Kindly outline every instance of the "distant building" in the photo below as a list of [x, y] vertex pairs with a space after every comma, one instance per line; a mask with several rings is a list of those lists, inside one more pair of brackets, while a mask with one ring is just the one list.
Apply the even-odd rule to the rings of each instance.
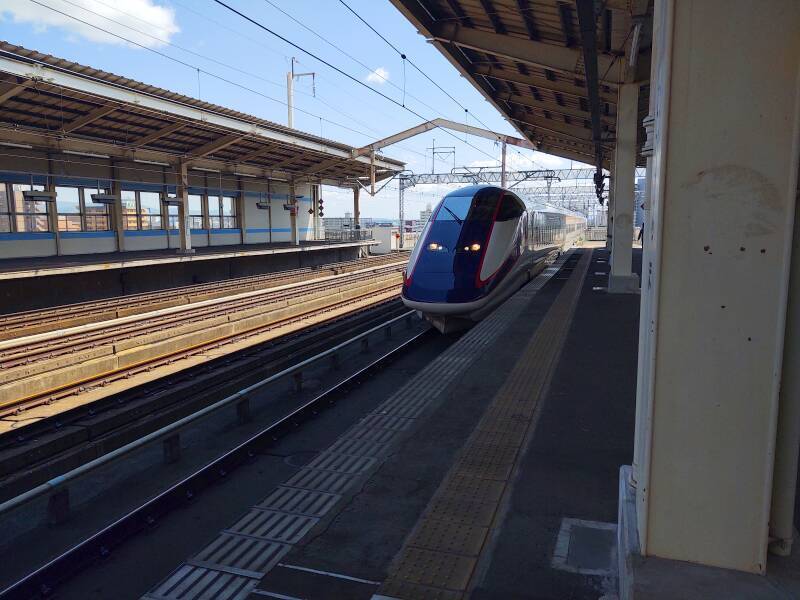
[[427, 222], [430, 218], [432, 213], [432, 208], [430, 203], [428, 203], [425, 210], [420, 211], [420, 217], [419, 219], [423, 227]]
[[644, 210], [641, 206], [645, 199], [646, 183], [645, 177], [637, 177], [634, 190], [635, 198], [633, 219], [634, 227], [640, 227], [644, 221]]

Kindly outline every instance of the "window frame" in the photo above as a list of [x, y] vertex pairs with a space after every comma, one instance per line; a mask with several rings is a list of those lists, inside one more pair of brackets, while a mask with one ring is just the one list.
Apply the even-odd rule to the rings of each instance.
[[[206, 211], [208, 219], [208, 226], [209, 230], [219, 229], [226, 230], [235, 230], [239, 228], [238, 196], [228, 194], [221, 193], [217, 194], [206, 194]], [[232, 214], [226, 214], [224, 210], [224, 202], [226, 199], [230, 201], [231, 210]], [[216, 211], [212, 212], [212, 202], [216, 207]]]
[[[168, 232], [169, 222], [170, 217], [174, 216], [165, 211], [164, 206], [164, 191], [158, 191], [127, 189], [122, 189], [121, 192], [124, 202], [126, 193], [134, 195], [134, 201], [135, 213], [123, 213], [123, 229], [129, 231], [161, 231]], [[158, 213], [144, 213], [142, 209], [142, 194], [157, 194], [157, 199]], [[130, 221], [131, 217], [135, 217], [136, 228], [133, 228], [124, 226]], [[156, 216], [159, 221], [159, 227], [152, 227], [152, 221]], [[142, 226], [146, 218], [149, 226], [146, 228]]]
[[[0, 213], [0, 217], [8, 217], [8, 230], [1, 233], [54, 233], [50, 216], [49, 202], [45, 201], [30, 201], [34, 204], [41, 204], [45, 207], [43, 212], [32, 212], [24, 209], [26, 200], [22, 200], [23, 211], [17, 209], [17, 194], [27, 190], [45, 191], [48, 187], [43, 184], [16, 183], [7, 181], [0, 181], [0, 185], [4, 189], [7, 203], [7, 212]], [[25, 227], [19, 228], [20, 218], [23, 222], [35, 219], [38, 224], [42, 218], [46, 224], [46, 229]]]
[[[91, 194], [94, 190], [100, 193], [108, 193], [107, 188], [89, 188], [82, 186], [63, 185], [55, 187], [56, 193], [56, 204], [55, 211], [57, 228], [59, 232], [82, 232], [113, 231], [112, 215], [109, 205], [91, 203]], [[77, 204], [78, 212], [60, 210], [59, 203], [59, 190], [70, 189], [77, 191]], [[69, 229], [69, 218], [78, 216], [78, 229]], [[88, 212], [88, 205], [102, 207], [105, 212]], [[106, 224], [102, 227], [97, 227], [98, 219], [103, 219]], [[67, 226], [62, 228], [62, 216]], [[92, 228], [88, 227], [91, 220]]]

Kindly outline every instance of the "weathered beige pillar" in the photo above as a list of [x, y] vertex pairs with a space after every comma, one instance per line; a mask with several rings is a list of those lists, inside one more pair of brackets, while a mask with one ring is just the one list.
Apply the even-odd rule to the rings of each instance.
[[652, 269], [643, 285], [638, 388], [634, 474], [639, 539], [643, 554], [763, 574], [766, 567], [780, 388], [784, 345], [800, 139], [800, 4], [795, 0], [774, 0], [767, 6], [747, 0], [656, 0], [654, 21], [653, 108], [653, 147], [650, 197]]
[[612, 232], [610, 268], [608, 291], [612, 293], [636, 293], [639, 288], [639, 278], [632, 270], [633, 214], [635, 199], [634, 183], [637, 153], [638, 110], [639, 83], [627, 83], [619, 86], [617, 112], [617, 137], [613, 170], [613, 221], [610, 228]]

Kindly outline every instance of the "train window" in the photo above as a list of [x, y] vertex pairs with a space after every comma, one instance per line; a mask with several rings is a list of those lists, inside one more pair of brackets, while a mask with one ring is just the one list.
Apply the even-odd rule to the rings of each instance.
[[487, 188], [478, 192], [475, 196], [471, 211], [469, 217], [471, 221], [491, 221], [494, 217], [497, 207], [497, 203], [500, 197], [501, 190], [497, 188]]
[[472, 195], [468, 196], [445, 196], [441, 209], [437, 215], [437, 220], [442, 221], [462, 221], [467, 217], [472, 201]]
[[524, 207], [521, 202], [514, 196], [510, 194], [503, 195], [504, 196], [496, 218], [497, 221], [505, 221], [517, 219], [524, 211]]

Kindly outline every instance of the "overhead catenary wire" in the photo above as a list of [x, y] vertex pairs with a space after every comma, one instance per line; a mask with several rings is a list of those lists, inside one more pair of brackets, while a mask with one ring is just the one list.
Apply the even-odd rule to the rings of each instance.
[[[124, 37], [62, 12], [53, 7], [42, 4], [34, 0], [30, 0], [35, 3], [97, 29], [124, 41], [134, 44], [145, 49], [150, 50], [163, 57], [194, 69], [197, 74], [198, 100], [200, 95], [200, 74], [203, 73], [227, 83], [237, 86], [281, 104], [286, 105], [285, 101], [269, 96], [205, 70], [197, 66], [188, 64], [180, 60], [128, 39]], [[75, 7], [148, 37], [162, 43], [246, 75], [283, 88], [285, 84], [280, 84], [254, 73], [239, 68], [165, 40], [96, 12], [67, 0], [59, 0]], [[298, 111], [341, 128], [374, 140], [373, 135], [361, 131], [302, 109], [297, 108]], [[353, 117], [342, 112], [320, 98], [316, 99], [341, 115], [357, 122]], [[153, 24], [118, 9], [114, 9], [143, 23]], [[409, 148], [402, 148], [409, 151], [424, 157], [424, 154]], [[94, 0], [98, 3], [108, 7], [113, 8], [99, 0]], [[358, 124], [365, 126], [362, 122]]]
[[[140, 43], [80, 18], [60, 10], [37, 0], [28, 1], [57, 13], [138, 47], [149, 51], [169, 60], [223, 82], [277, 103], [286, 106], [287, 102], [268, 95], [255, 89], [232, 80], [218, 74], [201, 68], [197, 66]], [[303, 109], [295, 108], [300, 112], [317, 119], [321, 118], [332, 125], [348, 130], [371, 139], [370, 135]], [[135, 31], [136, 29], [128, 27]], [[86, 9], [89, 12], [94, 12]]]
[[[382, 34], [359, 13], [343, 0], [338, 0], [342, 5], [397, 53], [402, 58], [404, 66], [407, 62], [437, 88], [460, 107], [465, 111], [465, 115], [470, 112], [468, 108], [418, 66], [402, 51]], [[472, 113], [475, 120], [486, 130], [491, 131], [489, 126], [473, 113]], [[529, 160], [535, 165], [534, 159], [526, 157], [517, 149], [513, 149], [519, 156]], [[499, 134], [497, 137], [498, 141], [503, 141]]]
[[[368, 85], [356, 77], [330, 62], [273, 30], [262, 23], [224, 2], [221, 0], [213, 0], [218, 4], [247, 21], [307, 55], [366, 89], [414, 115], [424, 121], [430, 121], [415, 110], [403, 104], [395, 99]], [[494, 157], [483, 150], [472, 144], [468, 144], [469, 146], [494, 160]], [[456, 135], [447, 129], [441, 128], [445, 132], [456, 139], [460, 139]]]

